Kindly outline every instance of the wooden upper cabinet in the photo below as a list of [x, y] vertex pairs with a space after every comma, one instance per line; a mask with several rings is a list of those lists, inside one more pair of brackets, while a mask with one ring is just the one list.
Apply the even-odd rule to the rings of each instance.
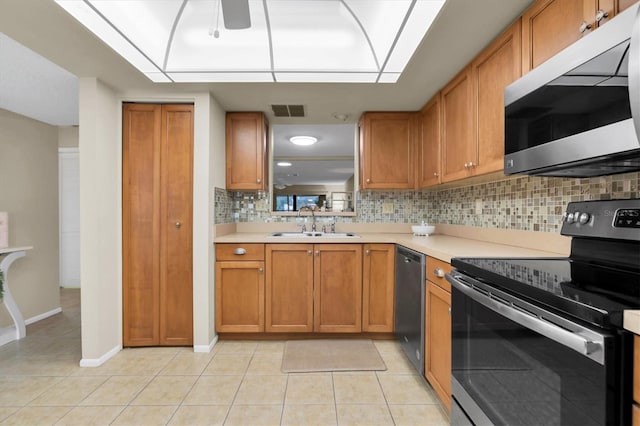
[[267, 140], [267, 122], [263, 113], [259, 112], [231, 112], [226, 114], [226, 188], [232, 190], [265, 190], [267, 187], [268, 165]]
[[441, 119], [440, 92], [435, 97], [428, 102], [419, 113], [417, 141], [417, 155], [418, 163], [416, 168], [418, 177], [416, 185], [418, 189], [440, 184], [440, 171], [441, 159], [440, 155], [441, 137]]
[[361, 166], [360, 181], [360, 189], [414, 189], [414, 164], [413, 149], [415, 133], [415, 114], [410, 112], [368, 112], [363, 114], [360, 123], [360, 162]]
[[635, 4], [639, 0], [539, 0], [530, 7], [522, 16], [522, 70], [523, 74], [536, 67], [585, 35], [611, 20], [614, 16]]
[[314, 250], [314, 332], [362, 332], [362, 244], [315, 244]]
[[539, 0], [522, 15], [522, 72], [525, 73], [536, 67], [582, 37], [581, 26], [584, 20], [584, 0]]
[[472, 167], [468, 166], [477, 158], [476, 145], [474, 139], [473, 89], [472, 70], [471, 66], [468, 66], [441, 90], [442, 124], [441, 142], [442, 150], [442, 182], [448, 182], [472, 176]]
[[313, 269], [314, 265], [313, 244], [267, 244], [266, 249], [266, 262], [267, 268], [266, 285], [265, 332], [313, 332], [313, 298], [314, 278]]
[[394, 332], [394, 296], [395, 274], [395, 244], [365, 244], [363, 262], [363, 315], [362, 332]]
[[520, 20], [517, 20], [488, 47], [481, 52], [472, 63], [472, 71], [474, 99], [473, 109], [475, 114], [476, 131], [477, 157], [473, 162], [472, 171], [474, 175], [479, 175], [504, 170], [504, 144], [505, 122], [504, 89], [521, 76], [521, 29]]

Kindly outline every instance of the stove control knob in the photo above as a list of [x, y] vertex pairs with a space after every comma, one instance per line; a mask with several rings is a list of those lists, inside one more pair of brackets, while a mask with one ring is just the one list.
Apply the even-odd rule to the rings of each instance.
[[574, 222], [574, 213], [568, 213], [566, 217], [566, 222], [570, 224]]
[[592, 216], [588, 213], [584, 212], [579, 215], [578, 222], [583, 225], [588, 223], [590, 221], [591, 217]]

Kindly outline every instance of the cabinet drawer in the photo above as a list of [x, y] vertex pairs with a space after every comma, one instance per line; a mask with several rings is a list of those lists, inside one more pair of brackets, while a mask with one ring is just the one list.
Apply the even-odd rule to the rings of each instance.
[[453, 267], [448, 263], [432, 257], [428, 257], [426, 264], [426, 275], [428, 280], [442, 288], [450, 293], [451, 291], [451, 287], [448, 281], [447, 282], [443, 274], [449, 273]]
[[224, 244], [216, 244], [216, 261], [249, 261], [264, 260], [264, 244], [236, 244], [226, 243]]

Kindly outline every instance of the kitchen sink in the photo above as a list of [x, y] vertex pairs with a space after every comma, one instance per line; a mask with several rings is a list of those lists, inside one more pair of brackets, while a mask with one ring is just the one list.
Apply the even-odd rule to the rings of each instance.
[[294, 238], [305, 238], [309, 237], [318, 238], [360, 238], [360, 236], [356, 234], [352, 233], [342, 233], [338, 232], [334, 233], [320, 232], [276, 232], [269, 235], [273, 237]]

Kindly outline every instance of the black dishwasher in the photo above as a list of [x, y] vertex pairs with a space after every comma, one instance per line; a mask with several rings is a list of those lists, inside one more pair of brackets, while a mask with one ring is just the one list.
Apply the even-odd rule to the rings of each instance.
[[420, 374], [424, 375], [424, 332], [425, 310], [425, 255], [399, 245], [396, 248], [395, 289], [395, 334], [407, 356]]

